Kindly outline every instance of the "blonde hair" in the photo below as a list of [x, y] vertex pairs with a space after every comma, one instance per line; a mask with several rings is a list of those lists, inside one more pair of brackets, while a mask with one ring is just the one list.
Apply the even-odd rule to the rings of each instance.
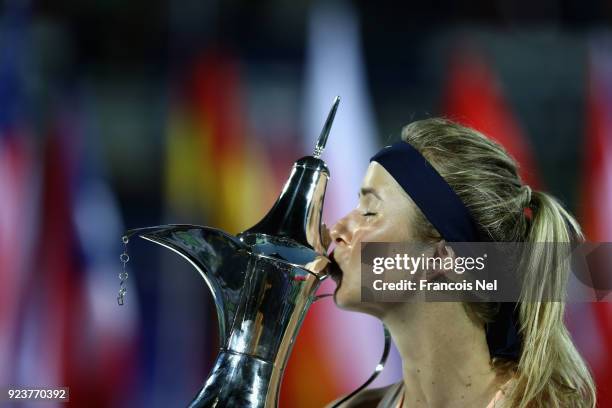
[[[580, 227], [576, 221], [555, 198], [543, 192], [533, 191], [521, 181], [515, 161], [501, 146], [477, 131], [445, 119], [434, 118], [412, 122], [402, 130], [402, 140], [409, 143], [424, 156], [458, 194], [484, 232], [494, 241], [507, 242], [541, 242], [564, 243], [584, 240]], [[569, 267], [558, 267], [565, 264], [559, 251], [532, 252], [521, 262], [526, 266], [520, 300], [520, 329], [523, 339], [520, 361], [514, 362], [494, 359], [493, 366], [513, 370], [515, 381], [506, 398], [509, 407], [595, 407], [595, 388], [590, 372], [573, 344], [563, 321], [565, 302], [540, 301], [542, 294], [533, 293], [543, 280], [553, 278], [550, 288], [558, 299], [564, 299]], [[472, 316], [476, 316], [483, 325], [495, 316], [494, 303], [465, 303], [466, 311]], [[420, 236], [430, 239], [440, 239], [439, 235], [421, 212], [417, 211], [417, 230]], [[526, 206], [532, 209], [531, 221], [524, 214]]]

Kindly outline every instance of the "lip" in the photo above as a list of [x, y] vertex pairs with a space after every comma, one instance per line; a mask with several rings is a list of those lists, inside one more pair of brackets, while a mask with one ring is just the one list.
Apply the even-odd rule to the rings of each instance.
[[330, 253], [329, 258], [331, 262], [330, 261], [329, 270], [330, 276], [334, 281], [338, 283], [341, 281], [342, 277], [342, 272], [341, 268], [336, 259], [335, 254], [335, 250]]

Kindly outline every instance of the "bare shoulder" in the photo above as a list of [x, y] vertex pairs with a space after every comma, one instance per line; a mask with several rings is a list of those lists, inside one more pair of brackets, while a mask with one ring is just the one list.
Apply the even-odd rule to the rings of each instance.
[[[390, 392], [394, 392], [397, 388], [398, 382], [384, 387], [363, 390], [349, 400], [345, 402], [337, 408], [376, 408], [381, 400]], [[326, 405], [325, 408], [332, 408], [336, 403], [344, 398], [343, 396]]]

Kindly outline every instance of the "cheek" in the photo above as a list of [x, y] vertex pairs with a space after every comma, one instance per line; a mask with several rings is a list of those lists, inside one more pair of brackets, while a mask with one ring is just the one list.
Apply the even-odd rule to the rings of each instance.
[[356, 225], [352, 232], [351, 244], [344, 248], [341, 265], [343, 269], [344, 279], [349, 280], [352, 286], [359, 287], [361, 266], [360, 261], [361, 242], [395, 242], [410, 241], [412, 238], [410, 222], [406, 214], [397, 214], [385, 215], [387, 214], [368, 220], [360, 220], [359, 225]]
[[414, 229], [409, 221], [406, 217], [396, 216], [384, 216], [365, 226], [357, 233], [355, 235], [358, 239], [359, 242], [392, 242], [411, 241], [414, 235], [413, 232]]
[[379, 241], [383, 241], [384, 237], [390, 235], [389, 232], [398, 227], [396, 222], [395, 217], [383, 213], [377, 216], [365, 218], [363, 216], [355, 224], [356, 226], [352, 232], [352, 243]]

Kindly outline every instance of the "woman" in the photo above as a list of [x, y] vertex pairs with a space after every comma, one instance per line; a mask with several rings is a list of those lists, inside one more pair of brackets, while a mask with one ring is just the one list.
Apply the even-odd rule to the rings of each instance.
[[[389, 330], [401, 356], [403, 365], [403, 381], [386, 388], [361, 392], [341, 406], [348, 407], [595, 407], [595, 390], [589, 371], [574, 346], [563, 322], [564, 306], [563, 302], [475, 303], [442, 302], [400, 303], [364, 303], [360, 297], [360, 242], [373, 241], [393, 242], [404, 241], [436, 242], [436, 252], [439, 257], [455, 256], [447, 242], [486, 240], [505, 242], [570, 242], [583, 239], [579, 226], [573, 217], [550, 195], [532, 190], [521, 182], [515, 161], [497, 144], [476, 131], [443, 119], [429, 119], [412, 123], [402, 130], [402, 141], [378, 153], [372, 160], [364, 178], [357, 208], [338, 221], [329, 232], [335, 244], [333, 257], [337, 266], [335, 276], [338, 283], [334, 299], [339, 307], [368, 313], [382, 320]], [[524, 277], [521, 297], [550, 271], [535, 267]], [[524, 259], [530, 265], [548, 265], [551, 259]], [[556, 289], [561, 297], [566, 288], [562, 282]]]

